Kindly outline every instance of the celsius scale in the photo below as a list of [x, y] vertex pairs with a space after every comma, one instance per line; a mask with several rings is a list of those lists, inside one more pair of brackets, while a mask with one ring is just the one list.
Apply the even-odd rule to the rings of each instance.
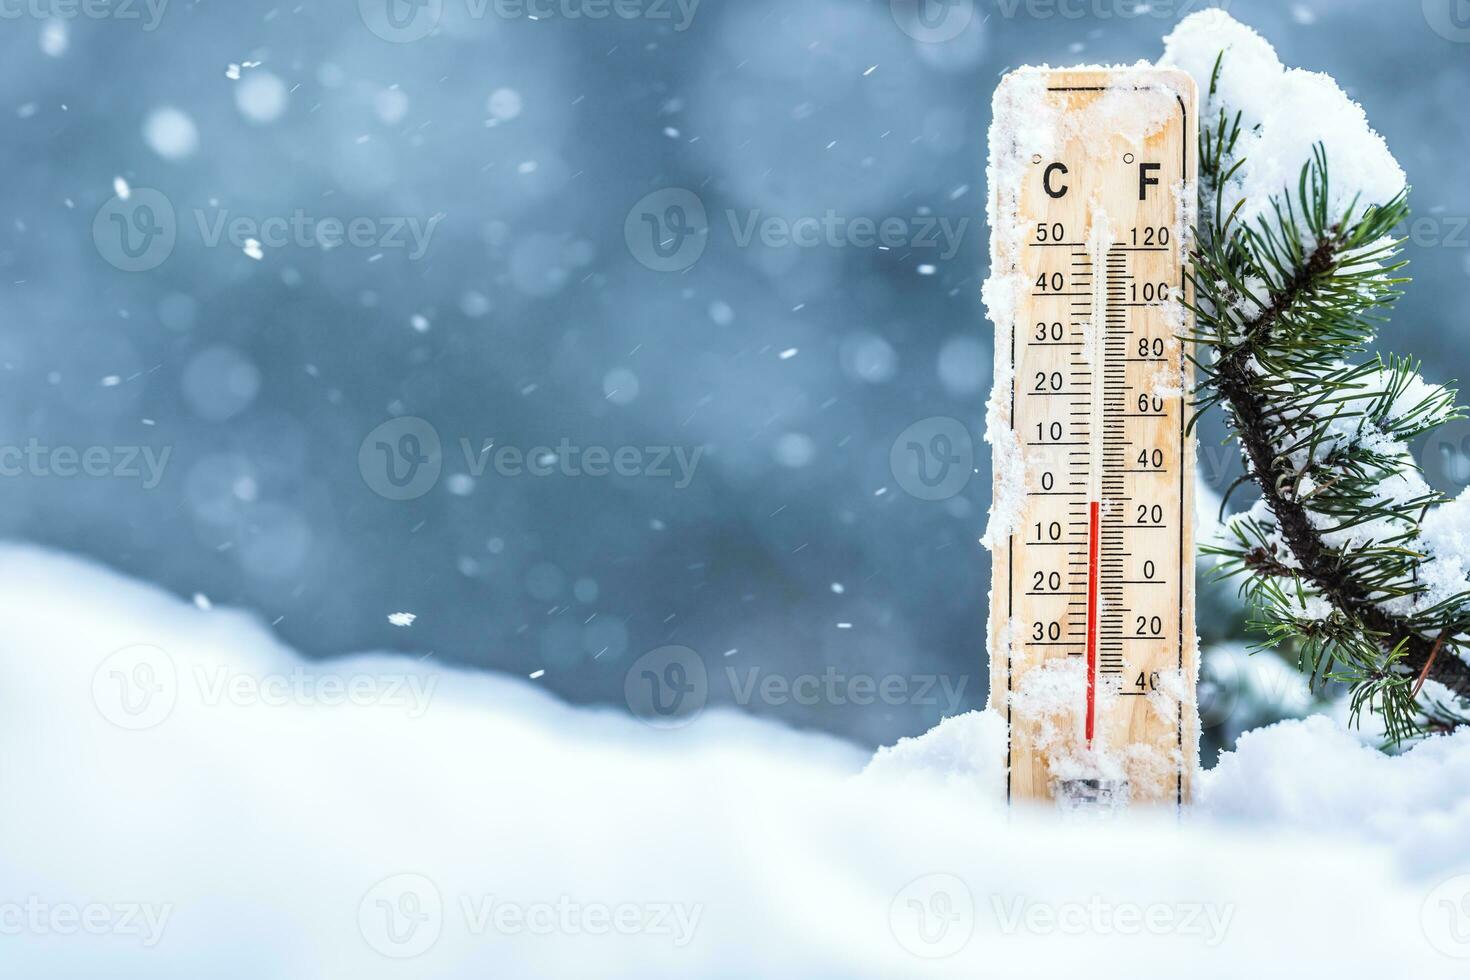
[[995, 378], [988, 425], [996, 462], [990, 638], [992, 707], [1003, 711], [1009, 727], [1007, 794], [1012, 801], [1052, 799], [1065, 806], [1187, 802], [1198, 753], [1197, 652], [1194, 629], [1193, 448], [1185, 407], [1193, 376], [1180, 336], [1190, 332], [1188, 261], [1194, 217], [1198, 116], [1194, 82], [1181, 71], [1140, 69], [1018, 70], [998, 88], [991, 146], [992, 276], [985, 295], [996, 325]]

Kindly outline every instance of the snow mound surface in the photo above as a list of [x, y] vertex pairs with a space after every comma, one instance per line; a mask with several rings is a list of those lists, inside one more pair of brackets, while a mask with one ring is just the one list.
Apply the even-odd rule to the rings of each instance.
[[[1247, 161], [1225, 188], [1221, 214], [1228, 214], [1238, 200], [1245, 200], [1239, 219], [1253, 223], [1260, 216], [1270, 214], [1269, 198], [1297, 189], [1301, 169], [1311, 158], [1314, 145], [1321, 141], [1326, 150], [1332, 179], [1332, 211], [1339, 214], [1357, 197], [1357, 214], [1370, 204], [1385, 204], [1406, 187], [1406, 177], [1382, 138], [1372, 129], [1361, 106], [1350, 99], [1329, 74], [1284, 67], [1268, 40], [1220, 10], [1211, 8], [1188, 16], [1166, 38], [1160, 66], [1183, 69], [1195, 78], [1201, 97], [1201, 128], [1217, 127], [1222, 107], [1231, 115], [1241, 111], [1241, 136], [1234, 155]], [[1211, 73], [1222, 50], [1223, 58], [1216, 93], [1210, 96]]]
[[1005, 744], [999, 718], [978, 712], [867, 759], [835, 740], [716, 711], [679, 730], [653, 729], [616, 711], [568, 708], [526, 682], [440, 668], [430, 660], [378, 655], [310, 663], [281, 647], [257, 620], [219, 607], [204, 608], [81, 562], [34, 549], [0, 548], [0, 799], [0, 947], [6, 975], [31, 978], [264, 978], [709, 977], [814, 978], [1138, 976], [1309, 976], [1329, 962], [1336, 977], [1462, 977], [1464, 872], [1470, 861], [1470, 735], [1434, 740], [1400, 758], [1381, 758], [1321, 720], [1256, 732], [1206, 780], [1202, 805], [1184, 818], [1136, 812], [1111, 822], [1065, 821], [1048, 811], [1006, 810], [995, 801]]

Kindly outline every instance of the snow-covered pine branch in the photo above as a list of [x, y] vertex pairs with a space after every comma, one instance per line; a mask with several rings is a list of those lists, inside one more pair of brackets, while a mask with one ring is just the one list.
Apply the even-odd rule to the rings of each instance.
[[1367, 348], [1405, 280], [1393, 231], [1408, 215], [1403, 173], [1358, 108], [1326, 76], [1284, 69], [1264, 40], [1218, 11], [1185, 20], [1169, 40], [1165, 59], [1210, 80], [1202, 124], [1200, 207], [1194, 269], [1199, 411], [1221, 404], [1239, 441], [1247, 473], [1262, 491], [1256, 506], [1229, 521], [1222, 539], [1206, 546], [1227, 576], [1237, 576], [1269, 643], [1294, 643], [1310, 676], [1350, 684], [1353, 710], [1377, 713], [1393, 741], [1414, 733], [1424, 720], [1460, 720], [1443, 699], [1470, 699], [1470, 590], [1461, 538], [1470, 534], [1470, 497], [1448, 502], [1424, 482], [1406, 442], [1459, 415], [1453, 391], [1423, 382], [1413, 359], [1368, 356]]

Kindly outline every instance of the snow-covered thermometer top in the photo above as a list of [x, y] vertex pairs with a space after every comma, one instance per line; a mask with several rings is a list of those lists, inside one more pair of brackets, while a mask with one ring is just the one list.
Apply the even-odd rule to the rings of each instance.
[[995, 462], [994, 503], [986, 541], [993, 553], [990, 637], [992, 705], [1005, 711], [1010, 731], [1008, 795], [1015, 799], [1055, 797], [1061, 804], [1187, 801], [1198, 740], [1193, 571], [1193, 447], [1186, 430], [1190, 369], [1179, 337], [1188, 330], [1186, 263], [1190, 242], [1198, 128], [1195, 85], [1184, 73], [1149, 69], [1022, 69], [1006, 76], [996, 93], [989, 168], [992, 273], [984, 295], [996, 328], [994, 393], [987, 412]]

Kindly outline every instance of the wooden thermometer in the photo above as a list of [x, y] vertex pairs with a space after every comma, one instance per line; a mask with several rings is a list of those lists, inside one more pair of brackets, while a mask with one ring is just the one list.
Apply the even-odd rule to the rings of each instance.
[[995, 387], [988, 420], [995, 461], [995, 502], [987, 542], [993, 551], [990, 638], [993, 707], [1003, 708], [1009, 725], [1008, 796], [1015, 799], [1055, 798], [1060, 804], [1188, 801], [1197, 752], [1197, 652], [1194, 633], [1193, 444], [1186, 432], [1186, 398], [1193, 377], [1179, 337], [1188, 331], [1186, 263], [1193, 221], [1198, 123], [1195, 86], [1185, 73], [1151, 69], [1020, 70], [1007, 76], [997, 92], [990, 148], [992, 275], [985, 296], [996, 326]]

